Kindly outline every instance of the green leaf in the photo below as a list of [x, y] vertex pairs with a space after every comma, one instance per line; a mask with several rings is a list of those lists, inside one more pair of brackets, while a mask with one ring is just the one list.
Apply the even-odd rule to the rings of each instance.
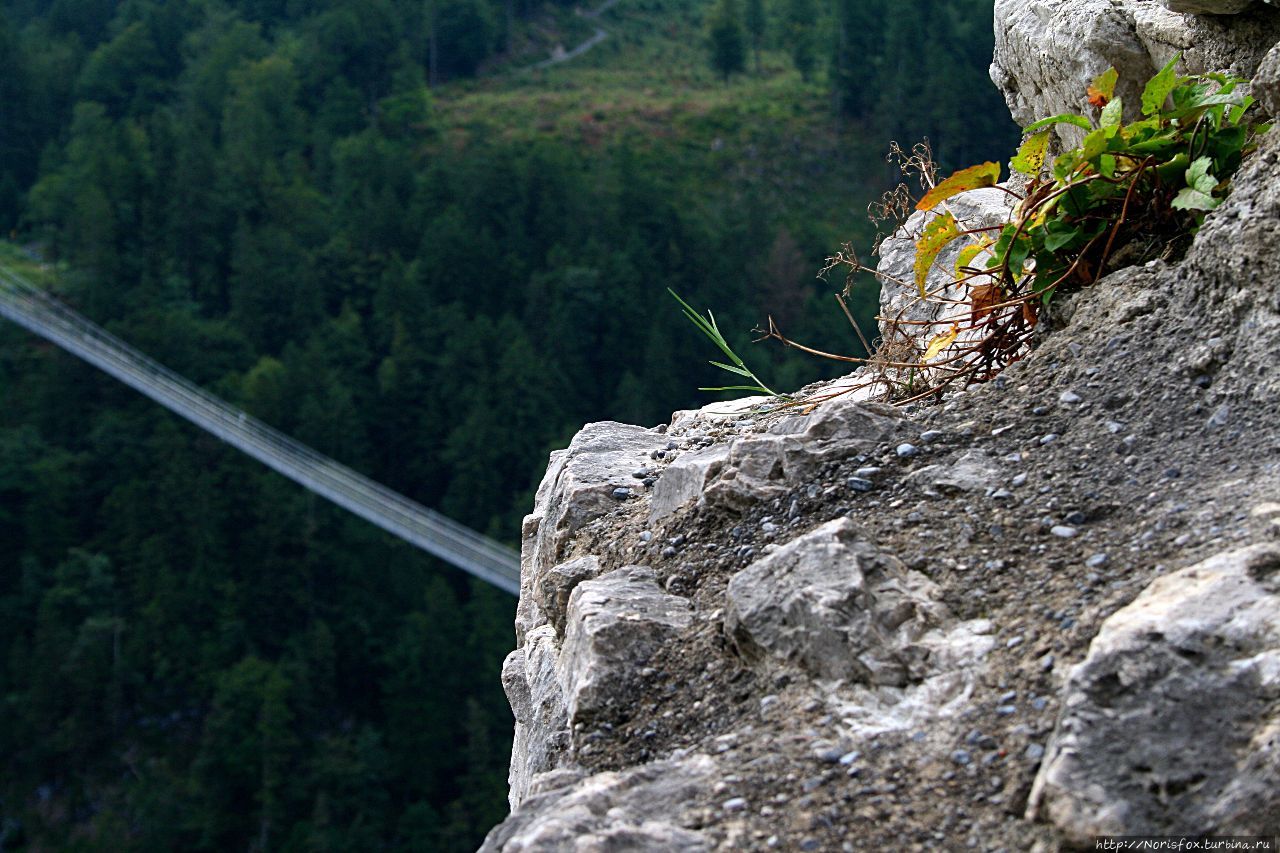
[[1104, 154], [1099, 157], [1099, 171], [1105, 178], [1114, 178], [1117, 164], [1116, 158], [1112, 155], [1108, 154]]
[[1193, 161], [1188, 168], [1186, 174], [1186, 179], [1188, 186], [1206, 194], [1210, 194], [1219, 182], [1209, 171], [1213, 164], [1212, 157], [1200, 157]]
[[939, 253], [945, 246], [960, 235], [955, 217], [949, 212], [934, 218], [929, 222], [916, 245], [916, 254], [914, 266], [915, 278], [920, 297], [925, 298], [927, 291], [926, 284], [928, 273]]
[[1079, 226], [1065, 231], [1051, 232], [1046, 235], [1044, 241], [1044, 245], [1045, 249], [1051, 252], [1056, 252], [1080, 236], [1082, 232]]
[[1024, 135], [1058, 123], [1065, 123], [1073, 125], [1085, 130], [1091, 130], [1092, 126], [1087, 118], [1079, 115], [1069, 114], [1062, 114], [1039, 120], [1023, 129]]
[[1177, 209], [1211, 211], [1221, 204], [1220, 200], [1187, 186], [1181, 190], [1171, 203], [1171, 207]]
[[988, 162], [983, 164], [966, 168], [956, 172], [930, 190], [916, 206], [916, 210], [930, 210], [943, 201], [962, 192], [974, 189], [991, 186], [997, 183], [1000, 177], [1000, 164], [993, 162]]
[[1086, 135], [1081, 147], [1080, 159], [1087, 161], [1091, 161], [1107, 151], [1109, 135], [1106, 128], [1099, 128]]
[[1142, 112], [1146, 115], [1152, 115], [1158, 113], [1163, 107], [1170, 94], [1177, 85], [1178, 81], [1174, 69], [1175, 65], [1181, 58], [1180, 51], [1147, 83], [1142, 94]]
[[1016, 155], [1011, 162], [1012, 168], [1022, 174], [1032, 177], [1038, 177], [1044, 163], [1051, 131], [1046, 129], [1030, 136], [1022, 143]]
[[1105, 127], [1117, 126], [1121, 123], [1123, 112], [1123, 104], [1121, 98], [1115, 98], [1108, 103], [1103, 109], [1100, 118], [1100, 126]]

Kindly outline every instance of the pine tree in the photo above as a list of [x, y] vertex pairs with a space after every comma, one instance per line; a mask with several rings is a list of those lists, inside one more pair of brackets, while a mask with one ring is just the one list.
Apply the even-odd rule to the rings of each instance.
[[746, 30], [750, 35], [753, 54], [755, 71], [758, 76], [761, 72], [760, 59], [760, 52], [767, 27], [767, 16], [763, 0], [747, 0], [745, 10], [745, 17], [744, 22]]
[[712, 15], [709, 28], [712, 67], [721, 74], [726, 84], [733, 73], [741, 72], [745, 66], [745, 36], [739, 7], [736, 0], [720, 0]]

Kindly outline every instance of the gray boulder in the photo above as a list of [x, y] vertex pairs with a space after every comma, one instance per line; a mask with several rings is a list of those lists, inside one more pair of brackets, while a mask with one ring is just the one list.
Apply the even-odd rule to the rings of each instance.
[[714, 761], [704, 754], [657, 762], [618, 772], [605, 772], [586, 777], [569, 773], [545, 777], [538, 789], [486, 837], [480, 853], [520, 853], [576, 851], [707, 851], [713, 847], [705, 836], [681, 825], [686, 814], [718, 780], [719, 771]]
[[571, 740], [564, 697], [556, 672], [559, 644], [552, 626], [544, 625], [529, 632], [522, 647], [509, 654], [503, 664], [501, 680], [515, 719], [514, 740], [509, 772], [509, 801], [514, 809], [523, 800], [534, 777], [558, 767], [569, 749]]
[[[880, 299], [881, 335], [887, 342], [901, 332], [917, 340], [917, 345], [923, 349], [923, 341], [955, 322], [966, 323], [969, 315], [968, 307], [921, 302], [914, 279], [915, 244], [935, 212], [921, 211], [913, 214], [898, 230], [881, 242], [877, 272], [881, 285]], [[946, 207], [966, 229], [1004, 225], [1009, 219], [1016, 199], [1004, 190], [992, 187], [962, 193], [946, 201]], [[928, 276], [926, 288], [942, 299], [964, 299], [968, 291], [967, 286], [955, 284], [954, 269], [959, 253], [973, 241], [961, 238], [954, 241], [940, 253]], [[982, 269], [987, 255], [980, 255], [971, 265]], [[899, 320], [931, 325], [898, 325]]]
[[842, 517], [798, 538], [738, 573], [730, 582], [726, 597], [725, 630], [731, 642], [749, 659], [772, 655], [799, 665], [816, 677], [883, 686], [903, 686], [926, 677], [927, 647], [920, 642], [929, 631], [944, 622], [946, 611], [935, 599], [935, 586], [923, 575], [906, 569], [898, 560], [859, 540], [854, 522]]
[[701, 497], [708, 482], [721, 471], [729, 455], [729, 445], [717, 444], [700, 450], [682, 454], [664, 470], [654, 488], [650, 506], [650, 522], [654, 523], [672, 514], [683, 505]]
[[1260, 63], [1252, 83], [1252, 92], [1269, 114], [1273, 117], [1280, 116], [1280, 42], [1277, 42]]
[[534, 509], [524, 520], [522, 532], [522, 591], [515, 624], [518, 641], [533, 627], [546, 623], [548, 617], [540, 608], [542, 597], [532, 593], [543, 575], [566, 557], [564, 547], [582, 526], [616, 508], [620, 502], [614, 497], [615, 488], [632, 488], [635, 482], [631, 475], [638, 462], [653, 450], [665, 447], [667, 439], [662, 434], [639, 427], [612, 422], [587, 424], [573, 439], [567, 449], [552, 453], [547, 471], [536, 492]]
[[986, 451], [974, 450], [967, 452], [955, 461], [947, 464], [926, 466], [912, 473], [907, 479], [918, 486], [935, 490], [944, 494], [953, 494], [959, 492], [980, 492], [992, 487], [997, 481], [1000, 475], [999, 465]]
[[1268, 543], [1222, 554], [1154, 581], [1132, 604], [1109, 617], [1092, 643], [1086, 660], [1072, 670], [1060, 703], [1064, 708], [1031, 794], [1027, 817], [1050, 821], [1071, 843], [1088, 843], [1094, 835], [1225, 834], [1272, 835], [1280, 825], [1280, 546]]
[[902, 423], [902, 415], [891, 407], [857, 401], [851, 396], [842, 396], [824, 402], [809, 415], [790, 415], [775, 423], [766, 433], [740, 438], [731, 443], [721, 470], [711, 478], [702, 492], [707, 504], [741, 512], [759, 501], [778, 496], [792, 489], [824, 463], [870, 449], [894, 437]]
[[610, 714], [610, 709], [626, 706], [635, 695], [642, 668], [662, 645], [672, 640], [692, 621], [692, 605], [685, 599], [665, 593], [657, 585], [652, 569], [631, 565], [579, 584], [570, 598], [566, 632], [557, 667], [570, 725]]

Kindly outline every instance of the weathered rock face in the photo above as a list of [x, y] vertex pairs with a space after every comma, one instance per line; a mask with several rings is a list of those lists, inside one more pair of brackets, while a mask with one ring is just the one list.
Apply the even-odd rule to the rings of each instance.
[[1280, 823], [1280, 546], [1261, 545], [1220, 555], [1155, 581], [1134, 602], [1105, 621], [1084, 662], [1071, 671], [1064, 695], [1064, 709], [1031, 796], [1030, 816], [1050, 820], [1069, 841], [1087, 845], [1095, 835], [1154, 835], [1199, 834], [1210, 828], [1218, 834], [1270, 835]]
[[[678, 413], [664, 430], [593, 423], [553, 458], [525, 529], [517, 647], [504, 664], [503, 681], [516, 718], [509, 817], [486, 839], [486, 851], [987, 848], [1054, 850], [1100, 833], [1280, 832], [1280, 369], [1280, 135], [1274, 130], [1244, 164], [1224, 205], [1209, 214], [1183, 261], [1123, 269], [1064, 301], [1056, 330], [994, 382], [901, 412], [832, 392], [858, 383], [808, 389], [811, 414], [747, 402]], [[1179, 14], [1151, 0], [1001, 1], [1001, 68], [1024, 75], [1006, 93], [1031, 116], [1061, 111], [1091, 76], [1124, 56], [1151, 71], [1179, 46], [1163, 40], [1175, 26], [1195, 62], [1263, 55], [1276, 9], [1256, 3], [1235, 15]], [[1254, 90], [1274, 105], [1276, 53], [1262, 63]]]
[[[1185, 15], [1150, 0], [996, 0], [996, 48], [990, 76], [1004, 93], [1014, 120], [1024, 126], [1040, 118], [1066, 112], [1089, 114], [1085, 88], [1093, 78], [1113, 65], [1119, 73], [1118, 94], [1124, 99], [1127, 118], [1137, 117], [1144, 83], [1180, 51], [1186, 72], [1224, 71], [1251, 79], [1267, 51], [1280, 40], [1280, 9], [1258, 3], [1242, 7], [1239, 15]], [[1082, 132], [1065, 124], [1056, 127], [1062, 143], [1076, 145]], [[1241, 4], [1184, 0], [1175, 5], [1188, 12], [1190, 4], [1222, 10]]]
[[796, 663], [815, 677], [898, 687], [924, 680], [928, 653], [919, 640], [946, 621], [949, 614], [937, 602], [937, 591], [924, 575], [906, 569], [899, 561], [858, 540], [856, 525], [842, 517], [794, 540], [735, 575], [728, 585], [725, 624], [727, 636], [747, 658], [771, 654]]

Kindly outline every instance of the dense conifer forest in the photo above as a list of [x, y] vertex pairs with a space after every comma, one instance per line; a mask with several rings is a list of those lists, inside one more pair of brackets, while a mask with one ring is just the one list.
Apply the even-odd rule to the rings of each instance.
[[[2, 0], [0, 11], [0, 231], [10, 237], [4, 256], [133, 346], [307, 444], [456, 519], [514, 545], [548, 454], [590, 419], [656, 423], [675, 408], [703, 404], [697, 384], [719, 384], [706, 347], [664, 291], [716, 309], [722, 325], [778, 386], [798, 386], [839, 369], [745, 343], [769, 311], [799, 337], [856, 355], [857, 341], [816, 272], [843, 240], [871, 243], [862, 209], [894, 177], [882, 159], [888, 140], [930, 137], [944, 162], [965, 163], [1008, 148], [1014, 132], [984, 71], [991, 49], [991, 4], [982, 0], [772, 0], [738, 5], [697, 0], [623, 0], [602, 18], [611, 37], [579, 60], [537, 73], [520, 69], [592, 32], [572, 6], [512, 0]], [[469, 851], [503, 815], [512, 721], [497, 676], [509, 647], [514, 601], [337, 510], [51, 346], [5, 323], [0, 343], [0, 849]], [[731, 68], [708, 35], [723, 30], [740, 42]], [[876, 297], [867, 291], [856, 305], [866, 321]]]

